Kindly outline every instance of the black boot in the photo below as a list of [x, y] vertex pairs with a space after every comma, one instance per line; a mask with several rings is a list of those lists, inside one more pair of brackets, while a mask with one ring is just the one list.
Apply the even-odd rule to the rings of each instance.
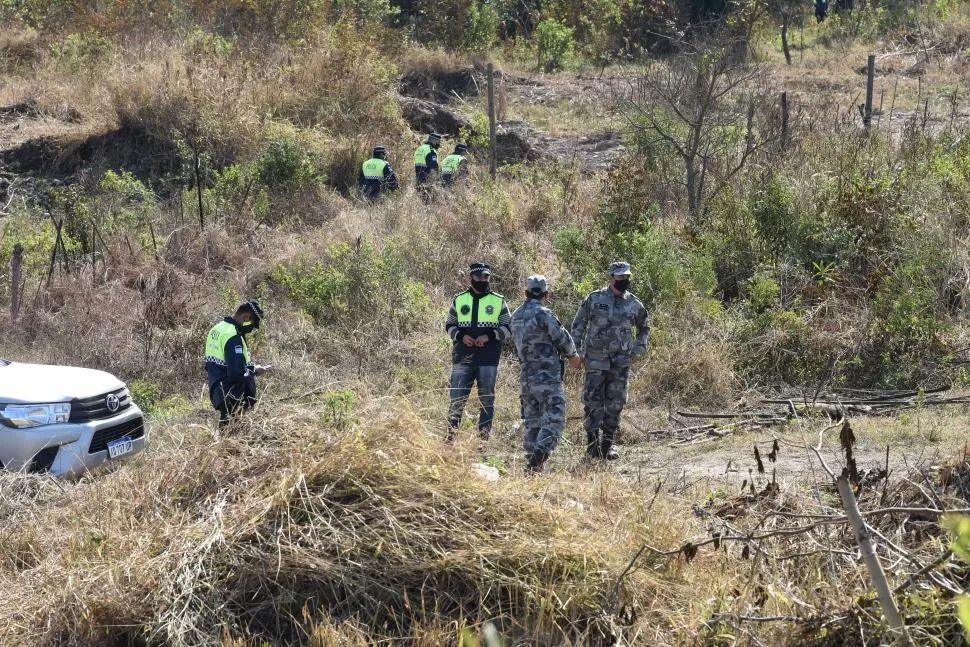
[[490, 431], [491, 431], [490, 427], [479, 428], [479, 439], [482, 441], [488, 441], [490, 437]]
[[548, 452], [536, 448], [531, 455], [525, 469], [527, 475], [535, 475], [539, 474], [543, 471], [543, 467], [550, 455]]
[[456, 419], [454, 418], [448, 418], [448, 428], [445, 439], [445, 443], [452, 444], [457, 440], [457, 433], [461, 421], [460, 417]]
[[587, 439], [586, 458], [589, 460], [595, 460], [603, 457], [598, 433], [591, 432], [587, 432]]
[[602, 456], [608, 461], [614, 461], [619, 459], [620, 457], [611, 437], [604, 436], [601, 447]]

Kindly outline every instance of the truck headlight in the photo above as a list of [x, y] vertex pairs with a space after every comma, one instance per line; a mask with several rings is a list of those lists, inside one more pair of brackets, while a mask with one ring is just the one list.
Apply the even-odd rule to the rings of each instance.
[[14, 428], [27, 428], [69, 422], [71, 407], [70, 403], [54, 403], [52, 404], [0, 404], [0, 424]]

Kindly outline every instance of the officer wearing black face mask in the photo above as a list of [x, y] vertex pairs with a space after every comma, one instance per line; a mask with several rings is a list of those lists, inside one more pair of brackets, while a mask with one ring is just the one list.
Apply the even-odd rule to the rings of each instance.
[[208, 334], [205, 349], [205, 358], [210, 398], [213, 408], [220, 412], [220, 426], [227, 424], [238, 411], [252, 407], [257, 402], [255, 377], [271, 370], [271, 366], [261, 366], [253, 364], [246, 339], [247, 335], [259, 328], [264, 314], [257, 300], [249, 300], [239, 305], [234, 315], [226, 318], [214, 326]]
[[485, 263], [471, 263], [470, 268], [470, 289], [457, 295], [452, 303], [446, 322], [446, 330], [453, 344], [450, 387], [449, 426], [448, 439], [453, 440], [462, 418], [465, 406], [473, 384], [477, 383], [478, 393], [481, 408], [478, 420], [479, 437], [483, 440], [488, 440], [494, 413], [494, 394], [502, 342], [511, 336], [510, 324], [511, 314], [503, 296], [490, 291], [490, 266]]
[[637, 297], [628, 291], [632, 272], [630, 264], [618, 260], [609, 266], [609, 285], [590, 294], [581, 305], [571, 326], [571, 336], [584, 359], [585, 379], [583, 398], [584, 406], [584, 426], [587, 437], [587, 459], [615, 460], [620, 457], [614, 445], [622, 411], [628, 396], [628, 381], [631, 366], [647, 356], [650, 325], [649, 313]]

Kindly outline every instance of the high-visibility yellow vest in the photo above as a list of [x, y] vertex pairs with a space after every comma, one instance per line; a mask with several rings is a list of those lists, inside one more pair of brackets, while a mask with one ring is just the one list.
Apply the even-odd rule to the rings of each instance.
[[488, 293], [478, 299], [477, 317], [473, 311], [475, 299], [470, 290], [458, 295], [455, 300], [455, 305], [458, 323], [462, 327], [476, 326], [483, 327], [498, 327], [499, 320], [504, 300], [504, 296], [494, 293]]
[[[214, 363], [222, 366], [226, 366], [225, 353], [225, 347], [227, 342], [233, 337], [239, 335], [239, 333], [235, 325], [226, 321], [221, 321], [210, 330], [205, 347], [205, 361]], [[240, 335], [243, 351], [244, 360], [247, 366], [251, 364], [250, 353], [245, 338]]]
[[415, 166], [423, 168], [427, 166], [426, 159], [428, 154], [432, 152], [433, 149], [430, 144], [425, 143], [418, 148], [415, 152], [414, 159], [415, 157]]
[[457, 154], [451, 154], [445, 158], [441, 164], [442, 174], [445, 175], [453, 175], [458, 173], [460, 165], [464, 162], [465, 157]]
[[362, 164], [362, 171], [365, 179], [383, 179], [384, 175], [384, 170], [388, 163], [384, 160], [377, 158], [373, 158], [366, 161]]

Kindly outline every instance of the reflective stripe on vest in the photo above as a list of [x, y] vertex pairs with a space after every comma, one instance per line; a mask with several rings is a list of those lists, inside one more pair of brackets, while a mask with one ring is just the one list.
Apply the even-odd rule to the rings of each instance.
[[428, 154], [430, 154], [433, 150], [429, 144], [425, 143], [418, 148], [415, 153], [415, 166], [423, 168], [427, 166], [426, 159]]
[[455, 303], [458, 325], [462, 327], [467, 327], [475, 325], [482, 327], [498, 327], [503, 301], [502, 297], [492, 293], [487, 294], [479, 299], [477, 317], [473, 317], [474, 297], [469, 290], [456, 297]]
[[[226, 366], [225, 355], [225, 347], [227, 342], [233, 337], [240, 334], [235, 325], [226, 321], [222, 321], [217, 324], [210, 330], [205, 347], [205, 361], [214, 363], [222, 366]], [[251, 362], [248, 346], [244, 337], [241, 337], [245, 364], [248, 366]]]
[[457, 174], [461, 164], [465, 159], [463, 156], [455, 154], [451, 154], [444, 159], [441, 165], [443, 175], [450, 175]]
[[365, 179], [383, 179], [384, 175], [384, 169], [389, 164], [385, 161], [378, 158], [373, 158], [364, 162], [362, 166], [362, 171]]

